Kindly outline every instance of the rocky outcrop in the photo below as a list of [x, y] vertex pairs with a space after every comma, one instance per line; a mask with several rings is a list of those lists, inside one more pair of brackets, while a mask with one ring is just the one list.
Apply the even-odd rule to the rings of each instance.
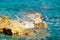
[[[25, 36], [30, 37], [35, 33], [32, 31], [36, 30], [40, 31], [39, 27], [40, 29], [41, 27], [46, 29], [47, 27], [47, 23], [46, 22], [42, 22], [38, 23], [39, 22], [35, 23], [34, 24], [33, 26], [35, 27], [31, 28], [30, 27], [32, 27], [28, 25], [27, 27], [29, 27], [29, 28], [26, 28], [24, 25], [17, 21], [12, 20], [7, 17], [2, 17], [0, 21], [0, 30], [1, 28], [0, 32], [3, 32], [4, 34], [11, 35], [15, 35], [16, 34], [20, 36]], [[38, 19], [39, 19], [39, 18], [38, 17]], [[24, 22], [23, 21], [23, 23], [24, 23]], [[29, 22], [28, 21], [28, 23], [29, 23]], [[26, 22], [26, 24], [27, 24], [27, 23]]]

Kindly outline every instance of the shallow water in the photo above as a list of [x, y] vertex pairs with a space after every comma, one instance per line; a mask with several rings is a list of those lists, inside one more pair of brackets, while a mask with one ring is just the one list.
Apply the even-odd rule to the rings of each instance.
[[[25, 10], [30, 11], [32, 10], [33, 11], [41, 12], [43, 20], [47, 22], [48, 24], [47, 34], [48, 32], [50, 35], [50, 37], [46, 37], [45, 39], [41, 39], [42, 40], [60, 40], [60, 0], [0, 0], [0, 15], [3, 16], [8, 16], [10, 18], [15, 19], [16, 18], [15, 15], [22, 14]], [[17, 37], [12, 39], [12, 37], [10, 36], [5, 35], [1, 34], [0, 35], [0, 40], [26, 40], [26, 38], [17, 38]], [[38, 39], [33, 39], [36, 40]], [[33, 40], [32, 38], [31, 40]], [[27, 40], [28, 40], [28, 39], [27, 38]], [[39, 39], [39, 40], [40, 40], [40, 39]]]

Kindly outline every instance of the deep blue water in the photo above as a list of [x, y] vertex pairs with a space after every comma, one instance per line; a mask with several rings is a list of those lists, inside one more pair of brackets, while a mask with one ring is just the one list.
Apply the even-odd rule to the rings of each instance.
[[[48, 23], [48, 27], [47, 31], [50, 35], [52, 37], [46, 37], [46, 40], [60, 40], [60, 0], [0, 0], [0, 16], [9, 16], [11, 18], [15, 18], [15, 15], [21, 14], [22, 12], [28, 10], [26, 11], [33, 10], [31, 11], [42, 12], [40, 13], [44, 16], [41, 16], [45, 19], [42, 19]], [[0, 40], [11, 40], [11, 37], [6, 35], [0, 34]], [[25, 38], [15, 38], [12, 40], [25, 40]], [[43, 39], [42, 38], [42, 40], [43, 40]]]

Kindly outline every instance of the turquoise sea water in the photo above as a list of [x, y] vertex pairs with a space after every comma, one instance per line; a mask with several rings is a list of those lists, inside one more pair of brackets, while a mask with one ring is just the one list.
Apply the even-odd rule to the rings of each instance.
[[[0, 0], [0, 16], [8, 16], [9, 18], [13, 18], [14, 20], [16, 14], [17, 15], [23, 13], [23, 11], [24, 11], [28, 10], [26, 11], [33, 10], [31, 11], [41, 12], [42, 16], [44, 19], [42, 19], [48, 23], [48, 27], [47, 31], [50, 35], [50, 37], [46, 37], [46, 39], [41, 39], [42, 40], [60, 40], [60, 0]], [[11, 40], [11, 39], [14, 40], [26, 40], [26, 38], [17, 38], [17, 37], [13, 39], [10, 37], [12, 36], [4, 35], [5, 34], [0, 34], [0, 40]], [[33, 39], [32, 38], [32, 40], [33, 40]], [[40, 39], [39, 39], [39, 40], [40, 40]]]

